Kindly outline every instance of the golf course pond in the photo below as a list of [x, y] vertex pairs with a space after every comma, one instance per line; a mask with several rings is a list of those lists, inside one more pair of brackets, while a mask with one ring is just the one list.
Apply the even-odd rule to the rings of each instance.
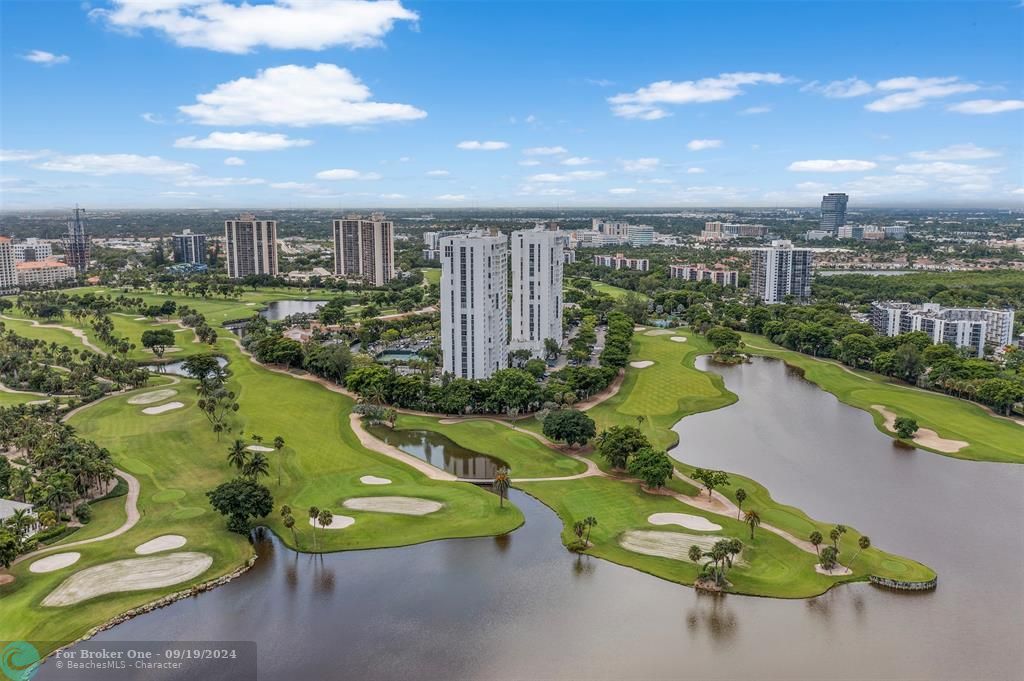
[[[147, 369], [155, 373], [170, 374], [181, 376], [191, 377], [184, 369], [184, 360], [160, 364], [154, 364], [146, 365]], [[217, 355], [216, 360], [219, 366], [223, 368], [228, 364], [228, 359]]]
[[271, 321], [279, 321], [296, 314], [311, 314], [315, 313], [328, 302], [324, 300], [281, 300], [269, 302], [264, 310], [260, 310], [260, 315]]
[[[256, 640], [261, 678], [462, 679], [586, 678], [591, 679], [1007, 679], [1020, 677], [1024, 632], [1024, 539], [1018, 525], [1024, 514], [1024, 466], [964, 461], [900, 446], [876, 429], [869, 414], [841, 403], [780, 362], [757, 359], [749, 364], [723, 367], [698, 360], [697, 367], [719, 373], [740, 401], [723, 409], [687, 417], [676, 426], [681, 444], [670, 453], [687, 463], [740, 472], [766, 485], [777, 499], [825, 520], [850, 524], [871, 535], [874, 545], [922, 560], [940, 574], [937, 590], [921, 593], [894, 592], [864, 583], [840, 586], [817, 598], [791, 600], [705, 594], [616, 564], [567, 552], [560, 543], [561, 520], [543, 504], [514, 489], [509, 498], [525, 515], [525, 525], [505, 536], [437, 541], [404, 548], [314, 555], [294, 553], [267, 531], [256, 536], [257, 562], [248, 573], [224, 586], [136, 618], [97, 635], [94, 640]], [[391, 443], [447, 468], [455, 446], [422, 433], [385, 431]], [[57, 678], [46, 664], [37, 679]], [[147, 671], [147, 680], [174, 678]]]
[[368, 432], [381, 440], [460, 478], [472, 480], [492, 480], [498, 468], [507, 465], [500, 459], [462, 447], [441, 434], [426, 430], [394, 430], [385, 425], [377, 424], [364, 427]]

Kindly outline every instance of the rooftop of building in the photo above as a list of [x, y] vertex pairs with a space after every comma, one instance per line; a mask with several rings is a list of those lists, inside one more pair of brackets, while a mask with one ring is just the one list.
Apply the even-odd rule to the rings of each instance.
[[16, 264], [16, 268], [20, 270], [41, 269], [64, 267], [71, 267], [64, 262], [56, 260], [44, 260], [40, 261], [28, 261]]

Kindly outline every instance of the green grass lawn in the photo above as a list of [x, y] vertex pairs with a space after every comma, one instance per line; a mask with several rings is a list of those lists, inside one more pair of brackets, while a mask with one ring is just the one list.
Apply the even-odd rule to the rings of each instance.
[[423, 273], [425, 281], [429, 284], [440, 284], [441, 274], [441, 268], [422, 268], [419, 270]]
[[[81, 435], [109, 448], [117, 465], [140, 479], [140, 523], [119, 538], [74, 548], [83, 556], [74, 566], [48, 574], [30, 574], [27, 561], [14, 567], [15, 583], [0, 588], [0, 640], [26, 639], [64, 641], [80, 637], [87, 629], [159, 596], [228, 573], [243, 564], [252, 553], [248, 541], [225, 530], [225, 520], [210, 508], [204, 492], [235, 475], [226, 462], [227, 445], [235, 435], [259, 432], [268, 440], [279, 434], [285, 438], [282, 485], [276, 484], [277, 453], [271, 453], [271, 476], [264, 481], [274, 494], [276, 508], [285, 502], [295, 509], [298, 544], [304, 551], [312, 548], [313, 536], [304, 510], [313, 505], [356, 518], [356, 523], [345, 530], [318, 532], [322, 551], [395, 546], [452, 537], [488, 535], [511, 531], [523, 522], [520, 511], [507, 503], [502, 510], [496, 496], [469, 484], [432, 481], [411, 468], [361, 447], [347, 423], [352, 401], [317, 384], [270, 372], [244, 358], [231, 339], [221, 338], [217, 349], [230, 360], [231, 382], [242, 406], [234, 422], [236, 430], [219, 441], [195, 405], [194, 384], [186, 380], [175, 387], [184, 408], [158, 415], [142, 415], [142, 405], [127, 405], [127, 396], [112, 397], [76, 415], [71, 422]], [[201, 551], [214, 557], [213, 567], [197, 579], [168, 588], [104, 596], [59, 610], [40, 608], [39, 601], [65, 578], [79, 569], [135, 555], [133, 547], [167, 532], [188, 537], [184, 550]], [[443, 502], [443, 510], [420, 518], [342, 509], [341, 503], [345, 498], [385, 494], [414, 496]], [[99, 535], [123, 521], [123, 498], [99, 503], [95, 520], [66, 541]], [[284, 527], [276, 510], [265, 522], [290, 546], [296, 542]], [[375, 475], [393, 480], [386, 488], [365, 486], [358, 481], [362, 475]]]
[[[620, 298], [632, 292], [626, 289], [595, 280], [591, 280], [594, 290], [603, 293], [607, 294], [615, 298]], [[645, 294], [637, 292], [633, 292], [643, 300], [649, 300], [649, 297]]]
[[[871, 405], [883, 405], [898, 415], [914, 418], [921, 427], [934, 430], [943, 438], [968, 442], [969, 446], [952, 453], [929, 450], [952, 457], [980, 461], [1024, 463], [1024, 427], [1008, 420], [996, 417], [977, 404], [938, 393], [913, 388], [871, 372], [850, 370], [831, 360], [821, 360], [780, 347], [761, 336], [743, 334], [750, 353], [781, 359], [802, 370], [805, 377], [847, 404], [868, 412], [881, 432], [893, 436], [884, 426], [884, 417]], [[915, 443], [918, 448], [927, 448]]]

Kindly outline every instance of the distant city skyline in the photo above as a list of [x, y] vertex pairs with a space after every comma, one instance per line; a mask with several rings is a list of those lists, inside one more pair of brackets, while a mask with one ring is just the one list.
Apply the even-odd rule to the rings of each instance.
[[304, 3], [291, 0], [182, 0], [158, 3], [99, 2], [2, 3], [0, 27], [3, 96], [0, 100], [0, 209], [133, 208], [278, 208], [703, 207], [814, 207], [830, 191], [849, 194], [849, 211], [880, 206], [1024, 207], [1024, 49], [1019, 38], [1024, 6], [1018, 1], [920, 3], [544, 3], [512, 3], [366, 1]]

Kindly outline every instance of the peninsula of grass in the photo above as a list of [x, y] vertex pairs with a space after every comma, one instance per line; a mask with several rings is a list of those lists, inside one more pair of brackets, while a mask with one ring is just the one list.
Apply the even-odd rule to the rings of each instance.
[[[859, 531], [850, 527], [840, 542], [840, 562], [853, 571], [845, 577], [823, 575], [815, 572], [816, 557], [766, 529], [758, 529], [751, 540], [749, 528], [739, 520], [684, 504], [674, 498], [644, 492], [637, 481], [619, 477], [590, 477], [574, 480], [513, 483], [553, 509], [563, 521], [562, 541], [567, 545], [576, 538], [571, 529], [574, 522], [595, 515], [600, 523], [593, 528], [588, 553], [680, 584], [694, 584], [699, 568], [692, 562], [632, 552], [619, 545], [624, 533], [642, 530], [739, 538], [744, 544], [743, 563], [729, 570], [730, 592], [787, 599], [817, 596], [839, 582], [866, 581], [870, 575], [911, 582], [932, 580], [936, 575], [928, 566], [874, 547], [858, 552]], [[639, 426], [655, 446], [672, 449], [678, 440], [671, 426], [687, 415], [728, 406], [738, 398], [726, 389], [720, 376], [695, 369], [694, 358], [713, 350], [706, 340], [687, 331], [677, 331], [689, 339], [685, 342], [671, 341], [671, 334], [648, 336], [639, 331], [634, 337], [631, 360], [653, 360], [658, 370], [629, 368], [618, 394], [586, 412], [597, 422], [598, 430], [615, 425]], [[734, 502], [733, 490], [743, 487], [748, 495], [743, 507], [757, 509], [763, 521], [804, 540], [816, 529], [827, 538], [833, 523], [811, 519], [799, 509], [775, 501], [765, 487], [747, 478], [731, 473], [732, 486], [721, 491]], [[466, 448], [500, 456], [509, 427], [483, 418], [454, 426], [440, 424], [437, 419], [417, 418], [416, 427], [434, 429]], [[652, 526], [647, 520], [653, 513], [683, 513], [700, 516], [723, 527], [721, 531], [701, 533], [672, 526]], [[667, 487], [675, 492], [694, 497], [699, 491], [687, 482], [673, 478]], [[694, 468], [678, 461], [676, 468], [688, 476]], [[528, 418], [518, 424], [522, 429], [539, 430]], [[603, 471], [610, 472], [604, 460], [595, 457]], [[475, 423], [474, 430], [461, 427]]]
[[[119, 614], [160, 597], [229, 574], [251, 558], [253, 548], [245, 538], [227, 531], [225, 519], [212, 510], [204, 493], [235, 475], [225, 457], [232, 438], [259, 433], [269, 441], [279, 434], [287, 441], [282, 453], [270, 452], [270, 475], [263, 481], [274, 495], [275, 512], [264, 521], [288, 545], [306, 551], [313, 550], [313, 530], [306, 521], [305, 510], [313, 505], [355, 518], [356, 523], [342, 530], [317, 531], [317, 550], [328, 551], [399, 546], [445, 538], [490, 535], [511, 531], [523, 522], [521, 511], [507, 503], [501, 509], [497, 496], [469, 484], [430, 480], [410, 467], [362, 447], [347, 424], [353, 400], [315, 383], [272, 372], [251, 362], [224, 333], [216, 350], [229, 359], [229, 387], [239, 395], [240, 409], [232, 424], [235, 431], [218, 439], [197, 407], [193, 381], [183, 380], [174, 399], [185, 404], [184, 408], [153, 416], [143, 414], [140, 406], [127, 404], [131, 393], [104, 400], [75, 415], [70, 421], [80, 435], [110, 449], [115, 464], [140, 480], [140, 522], [122, 536], [74, 548], [83, 555], [74, 567], [43, 574], [29, 573], [30, 559], [11, 568], [17, 580], [0, 588], [0, 640], [70, 641]], [[212, 567], [194, 579], [166, 588], [104, 595], [60, 609], [41, 607], [41, 600], [73, 572], [111, 561], [135, 557], [134, 547], [163, 534], [180, 534], [188, 539], [183, 550], [201, 552], [213, 557]], [[343, 500], [382, 493], [358, 480], [367, 474], [391, 479], [387, 494], [435, 500], [444, 505], [440, 511], [419, 517], [342, 509]], [[104, 501], [97, 511], [96, 529], [82, 528], [66, 541], [102, 534], [99, 530], [123, 523], [123, 498]], [[290, 504], [296, 517], [296, 535], [284, 528], [277, 510], [281, 504]], [[282, 456], [282, 481], [277, 483], [277, 456]]]
[[871, 406], [876, 405], [884, 406], [899, 416], [907, 416], [917, 421], [919, 427], [934, 430], [943, 438], [967, 442], [968, 446], [956, 451], [940, 451], [915, 442], [916, 447], [947, 456], [968, 460], [1010, 463], [1024, 463], [1024, 426], [993, 414], [973, 402], [913, 387], [875, 373], [850, 369], [833, 360], [814, 358], [776, 345], [763, 336], [742, 334], [748, 353], [779, 359], [801, 370], [805, 378], [834, 395], [844, 403], [868, 412], [879, 430], [892, 438], [896, 436], [886, 429], [884, 416]]

